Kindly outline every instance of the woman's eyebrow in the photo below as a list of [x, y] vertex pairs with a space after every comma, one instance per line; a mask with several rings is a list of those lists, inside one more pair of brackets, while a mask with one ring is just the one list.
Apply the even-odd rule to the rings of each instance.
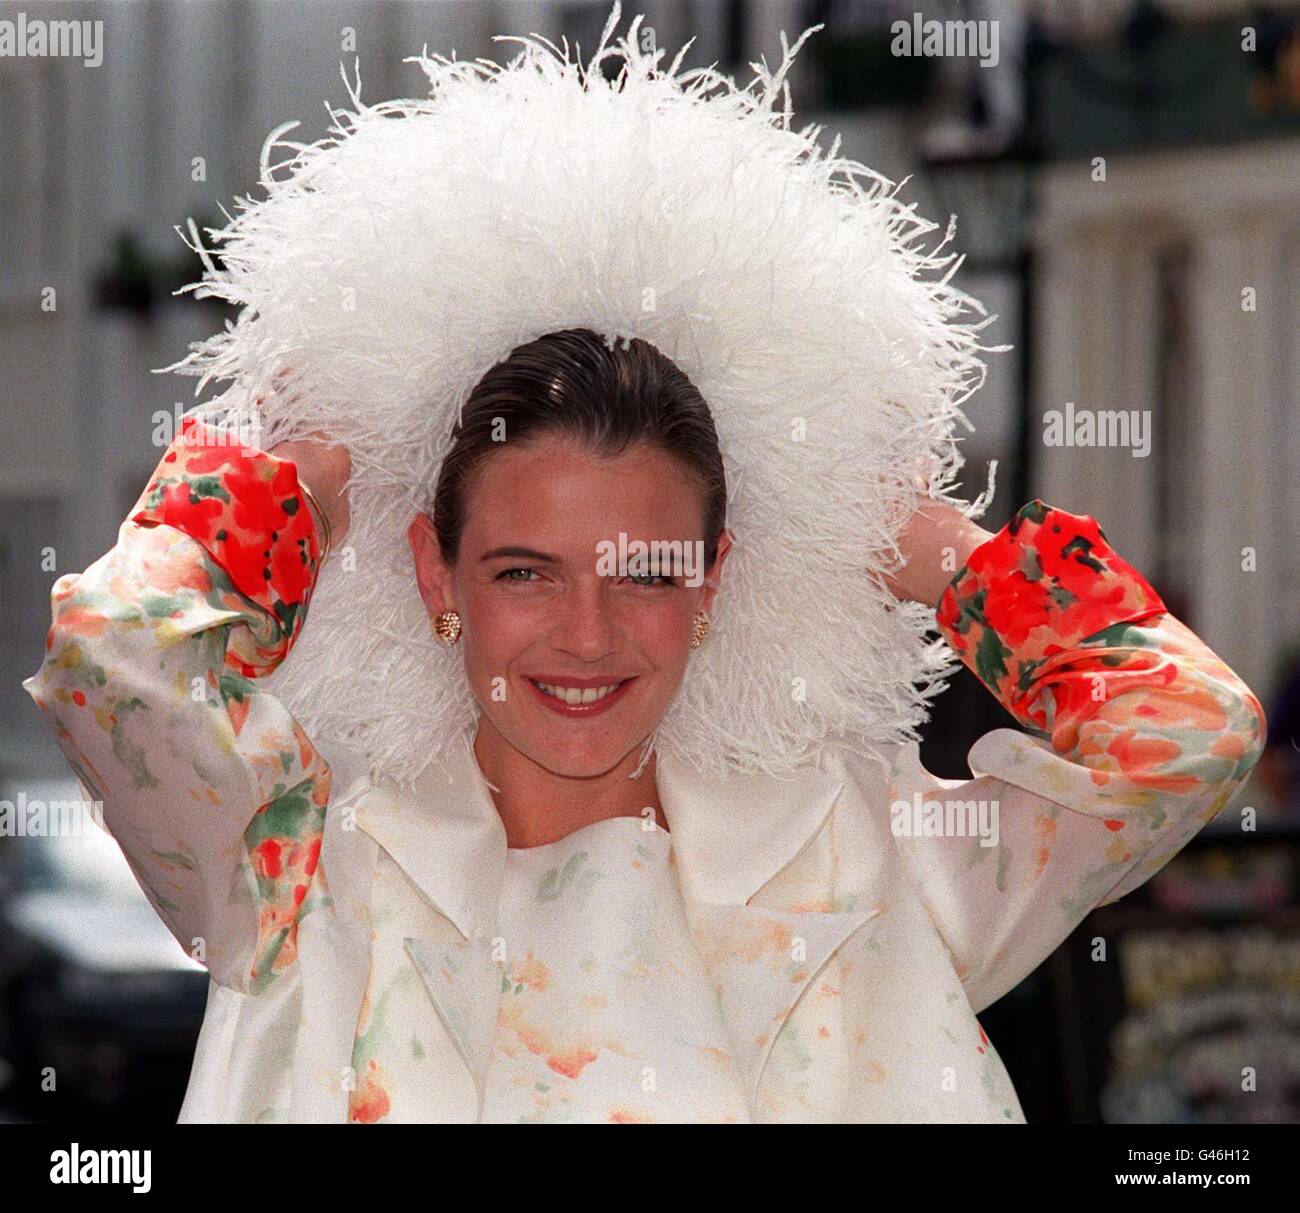
[[484, 553], [480, 558], [481, 562], [503, 557], [519, 558], [533, 560], [546, 563], [561, 563], [561, 559], [558, 555], [549, 554], [525, 547], [511, 546], [505, 546], [492, 549]]

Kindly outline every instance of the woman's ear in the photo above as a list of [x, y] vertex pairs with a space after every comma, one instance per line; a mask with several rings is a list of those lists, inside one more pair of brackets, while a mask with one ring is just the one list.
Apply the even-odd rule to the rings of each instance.
[[442, 557], [433, 522], [426, 513], [418, 513], [408, 528], [407, 534], [413, 556], [417, 582], [421, 596], [431, 617], [443, 611], [454, 609], [451, 572]]
[[730, 531], [724, 530], [720, 536], [715, 560], [706, 575], [705, 582], [700, 601], [700, 609], [707, 613], [711, 612], [713, 602], [720, 584], [723, 565], [732, 546], [733, 538]]

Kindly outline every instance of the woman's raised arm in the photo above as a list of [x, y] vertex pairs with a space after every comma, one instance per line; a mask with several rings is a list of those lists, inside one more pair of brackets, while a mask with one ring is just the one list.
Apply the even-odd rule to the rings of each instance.
[[230, 440], [227, 435], [188, 417], [119, 532], [116, 546], [81, 573], [59, 577], [52, 590], [53, 620], [41, 669], [22, 684], [46, 715], [60, 747], [127, 857], [150, 901], [182, 947], [204, 963], [215, 981], [244, 992], [260, 992], [295, 959], [297, 922], [326, 896], [318, 862], [331, 770], [286, 708], [256, 684], [283, 661], [301, 630], [319, 569], [320, 540], [293, 461]]
[[[938, 602], [937, 624], [959, 656], [1026, 731], [993, 729], [969, 753], [974, 780], [941, 780], [922, 769], [913, 752], [894, 774], [889, 797], [899, 852], [950, 951], [976, 1011], [1011, 989], [1060, 944], [1092, 908], [1116, 900], [1145, 882], [1219, 812], [1256, 762], [1265, 741], [1265, 720], [1257, 697], [1205, 643], [1172, 615], [1149, 583], [1111, 548], [1094, 520], [1033, 501], [1003, 529], [975, 547]], [[970, 821], [982, 804], [990, 829], [984, 839], [948, 830], [947, 822]]]

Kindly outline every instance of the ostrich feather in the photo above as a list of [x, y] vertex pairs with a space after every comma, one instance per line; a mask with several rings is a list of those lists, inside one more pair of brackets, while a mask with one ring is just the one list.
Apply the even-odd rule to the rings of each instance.
[[[263, 447], [322, 429], [347, 445], [353, 458], [350, 534], [322, 572], [302, 636], [268, 683], [328, 757], [343, 747], [362, 757], [370, 776], [407, 784], [472, 737], [478, 713], [457, 652], [436, 644], [417, 588], [405, 530], [415, 512], [426, 509], [460, 409], [480, 377], [518, 345], [555, 330], [585, 325], [613, 342], [639, 336], [675, 360], [714, 411], [728, 480], [728, 524], [736, 538], [708, 635], [652, 740], [704, 771], [790, 771], [834, 743], [883, 760], [891, 747], [911, 740], [954, 662], [925, 604], [896, 602], [880, 579], [899, 565], [898, 535], [916, 502], [916, 482], [976, 517], [987, 502], [955, 499], [962, 405], [985, 377], [979, 331], [991, 320], [978, 302], [950, 284], [957, 255], [923, 245], [937, 225], [917, 216], [888, 179], [822, 143], [820, 127], [792, 129], [787, 72], [813, 28], [744, 86], [711, 68], [681, 71], [682, 56], [639, 45], [640, 15], [620, 40], [618, 3], [586, 65], [533, 34], [507, 65], [419, 54], [429, 95], [363, 105], [358, 76], [325, 138], [307, 144], [285, 138], [295, 123], [272, 132], [261, 154], [260, 197], [239, 198], [225, 228], [190, 231], [206, 272], [185, 290], [236, 304], [238, 318], [165, 369], [228, 386], [196, 412], [213, 424], [256, 425]], [[610, 81], [601, 68], [611, 58], [622, 70]]]

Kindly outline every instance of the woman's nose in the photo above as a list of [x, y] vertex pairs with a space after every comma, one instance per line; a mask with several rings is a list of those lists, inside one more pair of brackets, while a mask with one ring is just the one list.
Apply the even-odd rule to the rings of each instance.
[[551, 641], [554, 647], [589, 662], [598, 660], [617, 650], [619, 631], [614, 609], [605, 592], [606, 578], [597, 578], [595, 584], [576, 587], [565, 594], [557, 607], [561, 615], [551, 632]]

